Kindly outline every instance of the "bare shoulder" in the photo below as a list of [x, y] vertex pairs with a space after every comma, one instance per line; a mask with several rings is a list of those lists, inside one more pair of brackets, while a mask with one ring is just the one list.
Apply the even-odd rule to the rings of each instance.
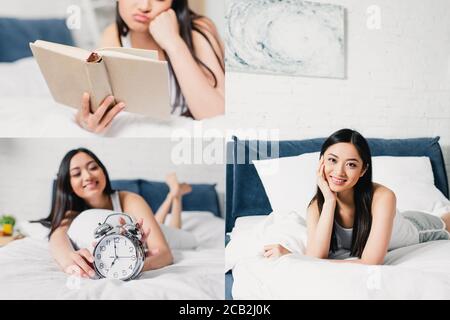
[[128, 191], [120, 191], [119, 194], [120, 201], [123, 207], [127, 206], [145, 203], [145, 201], [143, 197], [136, 193]]
[[374, 184], [374, 189], [372, 203], [372, 213], [375, 214], [378, 212], [382, 212], [384, 213], [389, 212], [394, 216], [396, 212], [396, 197], [394, 192], [390, 189], [380, 184]]
[[198, 46], [202, 47], [209, 41], [213, 48], [215, 52], [219, 54], [220, 57], [222, 57], [224, 49], [222, 41], [215, 25], [209, 18], [204, 17], [200, 17], [195, 19], [193, 23], [197, 28], [199, 30], [192, 30], [192, 39], [194, 43], [194, 47]]
[[114, 22], [107, 27], [105, 29], [101, 37], [99, 47], [116, 47], [120, 46], [118, 30], [117, 31], [117, 26]]
[[390, 189], [385, 186], [382, 185], [377, 183], [374, 183], [373, 186], [373, 199], [395, 199], [395, 193]]
[[217, 29], [214, 23], [208, 18], [203, 16], [194, 20], [193, 23], [203, 31], [205, 31], [211, 34], [216, 37], [218, 37], [218, 34]]

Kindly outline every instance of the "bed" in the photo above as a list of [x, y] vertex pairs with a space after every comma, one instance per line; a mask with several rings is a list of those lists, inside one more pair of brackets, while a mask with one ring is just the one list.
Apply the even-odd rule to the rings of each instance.
[[[224, 255], [224, 220], [220, 216], [220, 208], [212, 185], [193, 185], [193, 190], [190, 198], [186, 198], [182, 219], [183, 231], [194, 235], [197, 243], [196, 248], [184, 246], [177, 238], [181, 233], [165, 234], [174, 255], [174, 263], [161, 269], [145, 272], [136, 280], [127, 282], [111, 279], [92, 280], [67, 275], [59, 270], [49, 252], [48, 241], [35, 228], [40, 225], [26, 223], [28, 237], [14, 241], [0, 249], [0, 299], [166, 299], [224, 299], [224, 279], [223, 275]], [[166, 191], [163, 183], [140, 180], [116, 180], [111, 182], [115, 189], [135, 191], [139, 193], [154, 206], [158, 205]]]
[[[226, 299], [450, 299], [450, 241], [444, 240], [425, 243], [393, 250], [389, 252], [383, 266], [370, 266], [346, 264], [337, 265], [327, 261], [311, 258], [297, 252], [277, 259], [266, 259], [261, 256], [262, 238], [278, 228], [281, 233], [290, 228], [305, 241], [306, 237], [305, 219], [287, 220], [276, 226], [277, 213], [273, 210], [264, 186], [253, 163], [248, 159], [281, 158], [319, 152], [324, 139], [320, 138], [307, 140], [281, 141], [275, 154], [266, 153], [266, 147], [271, 145], [272, 141], [245, 141], [235, 137], [227, 144], [228, 159], [226, 171], [226, 263], [225, 273]], [[450, 210], [448, 183], [444, 162], [439, 142], [439, 137], [431, 138], [399, 139], [368, 139], [374, 157], [390, 156], [394, 159], [409, 159], [415, 157], [426, 159], [430, 165], [431, 179], [434, 186], [428, 186], [439, 198], [441, 211]], [[404, 182], [407, 184], [414, 183], [412, 178]]]

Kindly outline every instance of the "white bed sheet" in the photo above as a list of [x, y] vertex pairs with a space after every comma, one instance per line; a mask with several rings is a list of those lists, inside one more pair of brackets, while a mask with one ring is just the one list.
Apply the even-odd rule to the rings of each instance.
[[[446, 240], [423, 243], [390, 251], [385, 259], [385, 264], [381, 266], [371, 266], [347, 263], [343, 264], [303, 256], [306, 238], [306, 228], [303, 221], [296, 216], [282, 218], [273, 213], [265, 217], [261, 216], [254, 226], [231, 235], [231, 240], [226, 249], [226, 270], [232, 269], [234, 280], [232, 294], [234, 299], [450, 299], [450, 241]], [[294, 253], [277, 258], [267, 259], [262, 256], [262, 246], [270, 243], [280, 243], [290, 248]]]
[[[98, 136], [79, 127], [74, 120], [76, 110], [56, 103], [51, 96], [37, 64], [32, 57], [19, 60], [12, 63], [0, 63], [0, 136], [5, 137], [91, 137]], [[183, 129], [192, 134], [199, 125], [208, 128], [225, 128], [225, 117], [221, 116], [201, 121], [196, 121], [186, 117], [172, 116], [169, 122], [160, 122], [132, 113], [122, 112], [114, 120], [109, 130], [103, 135], [109, 137], [167, 137], [172, 135], [174, 129]]]
[[385, 265], [379, 266], [369, 266], [353, 264], [338, 264], [326, 261], [322, 261], [297, 254], [286, 255], [276, 260], [266, 259], [262, 257], [256, 257], [240, 260], [233, 269], [234, 284], [232, 290], [233, 299], [450, 299], [450, 241], [436, 241], [394, 250], [388, 254]]
[[137, 280], [126, 282], [110, 279], [91, 280], [67, 275], [60, 271], [50, 255], [47, 241], [28, 238], [17, 240], [0, 249], [0, 299], [224, 299], [224, 278], [223, 274], [224, 258], [224, 251], [223, 247], [224, 239], [224, 220], [206, 213], [183, 214], [183, 229], [193, 233], [201, 244], [196, 250], [173, 250], [175, 260], [174, 264], [158, 270], [144, 272], [142, 276]]

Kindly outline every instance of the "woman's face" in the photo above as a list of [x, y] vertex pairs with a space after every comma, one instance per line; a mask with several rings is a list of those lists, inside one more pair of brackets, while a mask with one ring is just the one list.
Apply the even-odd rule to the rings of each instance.
[[171, 8], [173, 0], [119, 0], [119, 11], [120, 15], [130, 29], [137, 32], [148, 32], [149, 25], [152, 20], [161, 13]]
[[70, 162], [70, 181], [72, 189], [77, 196], [83, 199], [91, 199], [102, 195], [106, 185], [106, 177], [103, 171], [94, 159], [84, 152], [80, 152], [73, 156]]
[[331, 190], [334, 192], [340, 192], [349, 190], [355, 186], [359, 179], [359, 178], [363, 176], [366, 170], [362, 160], [357, 150], [353, 144], [349, 143], [338, 143], [329, 147], [324, 153], [325, 175]]

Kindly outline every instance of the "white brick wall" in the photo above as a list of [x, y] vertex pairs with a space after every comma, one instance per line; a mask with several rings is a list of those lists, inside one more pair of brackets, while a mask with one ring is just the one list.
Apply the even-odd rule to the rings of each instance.
[[93, 151], [106, 166], [111, 179], [140, 178], [159, 181], [164, 181], [166, 174], [172, 171], [176, 171], [180, 180], [192, 183], [217, 183], [217, 189], [222, 204], [224, 196], [225, 170], [223, 165], [174, 165], [171, 158], [172, 147], [177, 143], [166, 139], [55, 139], [8, 139], [2, 138], [0, 142], [0, 214], [12, 214], [21, 219], [37, 219], [48, 215], [50, 209], [51, 189], [51, 184], [56, 175], [61, 160], [65, 153], [71, 149], [83, 146]]
[[[226, 108], [233, 127], [249, 127], [280, 128], [280, 139], [298, 139], [325, 136], [342, 127], [350, 127], [358, 130], [367, 137], [400, 138], [440, 135], [448, 173], [450, 171], [450, 0], [326, 0], [317, 2], [325, 2], [343, 5], [347, 10], [347, 80], [245, 74], [228, 72], [226, 78]], [[367, 7], [377, 5], [381, 10], [381, 30], [368, 30], [367, 25]]]

